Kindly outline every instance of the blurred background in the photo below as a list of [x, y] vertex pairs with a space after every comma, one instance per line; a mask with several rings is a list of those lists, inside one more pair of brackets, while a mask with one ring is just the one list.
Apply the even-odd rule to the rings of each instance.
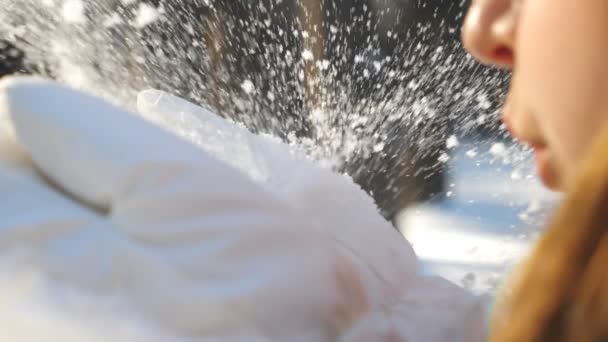
[[540, 187], [530, 166], [529, 152], [513, 143], [499, 121], [500, 106], [511, 75], [476, 63], [461, 47], [460, 28], [469, 0], [37, 0], [0, 0], [0, 36], [26, 54], [11, 66], [16, 71], [43, 74], [104, 97], [123, 106], [132, 107], [136, 92], [152, 87], [173, 92], [234, 121], [241, 122], [254, 132], [276, 135], [286, 142], [303, 146], [320, 164], [348, 174], [375, 199], [383, 215], [407, 236], [429, 269], [475, 290], [484, 291], [494, 288], [498, 277], [525, 252], [557, 197]]

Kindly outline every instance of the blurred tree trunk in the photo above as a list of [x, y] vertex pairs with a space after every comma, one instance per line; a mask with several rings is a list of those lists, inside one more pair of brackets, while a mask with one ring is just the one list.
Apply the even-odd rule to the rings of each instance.
[[302, 32], [303, 52], [303, 57], [306, 61], [304, 73], [304, 81], [306, 92], [306, 102], [310, 109], [321, 107], [321, 93], [318, 70], [316, 63], [324, 59], [324, 51], [323, 44], [326, 36], [323, 27], [323, 13], [321, 0], [302, 0], [299, 17]]

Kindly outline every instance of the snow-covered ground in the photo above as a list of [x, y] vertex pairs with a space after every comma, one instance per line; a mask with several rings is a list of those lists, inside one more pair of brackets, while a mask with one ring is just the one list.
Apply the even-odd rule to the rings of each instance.
[[413, 245], [428, 272], [437, 274], [479, 293], [491, 293], [496, 289], [505, 273], [529, 251], [535, 239], [542, 230], [543, 223], [559, 198], [557, 194], [544, 189], [534, 176], [530, 158], [517, 163], [505, 162], [496, 157], [497, 153], [481, 153], [477, 151], [511, 150], [501, 145], [486, 141], [459, 145], [450, 159], [450, 178], [448, 191], [442, 200], [408, 209], [399, 216], [397, 223], [406, 237]]

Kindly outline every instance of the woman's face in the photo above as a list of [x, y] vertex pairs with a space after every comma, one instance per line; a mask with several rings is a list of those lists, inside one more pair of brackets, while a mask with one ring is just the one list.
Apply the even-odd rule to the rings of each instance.
[[554, 189], [566, 189], [591, 143], [608, 117], [608, 0], [473, 0], [463, 28], [463, 40], [466, 47], [473, 55], [484, 62], [511, 69], [513, 74], [510, 90], [503, 113], [504, 120], [514, 136], [528, 144], [535, 150], [538, 172], [544, 183]]

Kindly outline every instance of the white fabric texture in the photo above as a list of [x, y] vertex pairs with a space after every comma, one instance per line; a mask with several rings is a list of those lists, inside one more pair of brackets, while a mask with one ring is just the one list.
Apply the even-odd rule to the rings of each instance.
[[[16, 296], [21, 302], [7, 308], [50, 302], [51, 310], [78, 328], [104, 322], [105, 329], [123, 334], [125, 341], [181, 340], [206, 341], [436, 341], [471, 342], [484, 340], [484, 301], [441, 279], [421, 276], [413, 249], [378, 213], [372, 200], [346, 177], [321, 169], [276, 140], [251, 134], [247, 130], [183, 100], [156, 90], [141, 93], [137, 105], [143, 117], [119, 109], [104, 101], [41, 78], [18, 77], [0, 81], [0, 187], [0, 244], [4, 255], [19, 255], [5, 262], [16, 264], [5, 272], [29, 269], [44, 281], [36, 282], [36, 296]], [[86, 324], [73, 314], [86, 307]], [[93, 327], [90, 340], [100, 337]]]

